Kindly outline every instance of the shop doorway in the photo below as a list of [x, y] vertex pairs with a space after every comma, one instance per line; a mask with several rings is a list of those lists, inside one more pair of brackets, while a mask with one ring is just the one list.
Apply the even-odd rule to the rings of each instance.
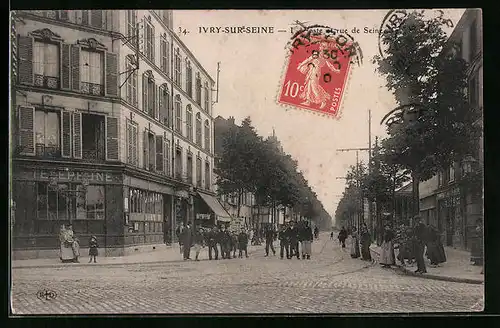
[[166, 245], [170, 245], [173, 243], [172, 222], [173, 224], [172, 215], [172, 197], [168, 195], [163, 196], [164, 200], [163, 205], [164, 205], [163, 212], [163, 230], [164, 242]]

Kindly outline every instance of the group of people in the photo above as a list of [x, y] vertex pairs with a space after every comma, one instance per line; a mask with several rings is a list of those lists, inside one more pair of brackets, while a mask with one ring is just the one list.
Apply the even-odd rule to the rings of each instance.
[[[287, 259], [291, 259], [295, 256], [299, 260], [302, 254], [302, 259], [311, 259], [313, 236], [313, 231], [308, 220], [298, 221], [299, 222], [291, 221], [286, 223], [281, 226], [278, 232], [278, 237], [280, 244], [280, 258], [283, 259], [285, 254]], [[266, 254], [268, 254], [267, 247], [268, 242], [266, 237]], [[299, 252], [299, 242], [300, 244], [300, 248], [301, 252]], [[274, 248], [272, 248], [274, 255], [275, 253]], [[276, 235], [276, 234], [273, 230], [273, 234]], [[269, 237], [272, 235], [270, 232]], [[317, 233], [319, 235], [319, 229]]]
[[[75, 237], [72, 225], [71, 224], [66, 227], [65, 225], [61, 225], [59, 234], [60, 248], [60, 258], [61, 262], [66, 263], [79, 263], [80, 251], [80, 244], [79, 239]], [[88, 245], [89, 247], [89, 263], [93, 262], [97, 264], [98, 249], [99, 245], [96, 236], [92, 235], [89, 239]]]
[[[372, 240], [367, 226], [364, 223], [361, 228], [361, 232], [359, 234], [355, 226], [351, 230], [346, 230], [343, 226], [338, 235], [339, 243], [344, 250], [346, 247], [345, 241], [351, 236], [350, 254], [352, 258], [361, 258], [362, 260], [371, 261], [370, 247]], [[333, 231], [331, 234], [331, 239], [333, 239]]]
[[197, 227], [193, 228], [189, 222], [185, 227], [182, 222], [176, 231], [179, 242], [180, 252], [185, 260], [191, 259], [191, 247], [195, 252], [195, 260], [198, 261], [200, 252], [203, 247], [208, 246], [209, 261], [213, 259], [218, 260], [220, 254], [222, 259], [228, 259], [235, 258], [238, 250], [238, 257], [242, 258], [244, 253], [248, 258], [248, 250], [247, 250], [249, 238], [247, 233], [243, 229], [238, 233], [231, 231], [224, 225], [220, 227], [216, 226], [209, 228]]

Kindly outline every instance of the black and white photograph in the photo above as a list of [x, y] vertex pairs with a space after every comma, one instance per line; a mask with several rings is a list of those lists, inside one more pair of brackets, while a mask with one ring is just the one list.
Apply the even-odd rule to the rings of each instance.
[[9, 313], [12, 318], [33, 315], [118, 315], [351, 314], [465, 313], [482, 312], [485, 306], [483, 111], [483, 26], [481, 9], [444, 9], [216, 10], [137, 9], [123, 10], [10, 10], [9, 205]]

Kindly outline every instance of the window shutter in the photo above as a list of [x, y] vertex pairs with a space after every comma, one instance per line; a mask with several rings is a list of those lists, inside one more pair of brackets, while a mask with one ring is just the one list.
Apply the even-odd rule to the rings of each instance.
[[136, 125], [132, 125], [132, 130], [131, 128], [132, 134], [132, 154], [133, 164], [138, 167], [138, 128]]
[[19, 69], [18, 67], [19, 83], [22, 84], [33, 85], [34, 81], [33, 60], [33, 54], [34, 40], [32, 37], [24, 36], [19, 36], [18, 43], [18, 57]]
[[119, 144], [118, 141], [118, 118], [114, 117], [106, 116], [106, 160], [115, 161], [119, 160], [118, 151]]
[[118, 96], [118, 65], [117, 54], [109, 52], [106, 52], [106, 65], [105, 63], [106, 71], [106, 94], [109, 96]]
[[154, 89], [154, 101], [153, 105], [154, 105], [155, 118], [156, 120], [160, 120], [160, 113], [159, 102], [158, 98], [160, 94], [159, 89], [159, 87], [154, 86], [153, 91]]
[[164, 151], [163, 140], [163, 136], [158, 136], [157, 134], [156, 139], [156, 145], [155, 143], [156, 151], [156, 171], [160, 172], [164, 172], [163, 167], [164, 169]]
[[35, 115], [35, 111], [34, 107], [28, 106], [19, 106], [19, 140], [20, 154], [27, 155], [35, 155], [35, 148], [34, 144], [35, 140], [34, 123]]
[[169, 141], [170, 140], [166, 139], [164, 141], [164, 169], [165, 175], [170, 175], [170, 153], [170, 148]]
[[81, 113], [77, 112], [73, 113], [73, 146], [73, 157], [81, 159], [82, 157], [82, 124]]
[[68, 158], [71, 157], [71, 113], [67, 111], [62, 111], [61, 116], [61, 138], [62, 136], [61, 144], [61, 153], [62, 157]]
[[91, 26], [98, 28], [102, 28], [103, 26], [103, 10], [90, 10], [91, 14], [90, 18], [91, 22]]
[[72, 90], [79, 92], [80, 92], [80, 47], [72, 44], [71, 49], [71, 57], [70, 61], [72, 66], [71, 73], [72, 86]]
[[89, 25], [89, 10], [82, 10], [82, 24], [87, 25]]
[[148, 130], [146, 129], [143, 134], [143, 165], [146, 170], [149, 170], [149, 147]]
[[132, 164], [133, 162], [133, 152], [132, 133], [132, 124], [127, 120], [126, 138], [127, 142], [127, 163]]
[[142, 76], [142, 111], [147, 112], [148, 99], [147, 94], [148, 79], [146, 75], [144, 73]]
[[70, 66], [71, 46], [68, 44], [62, 44], [61, 51], [61, 63], [62, 67], [61, 72], [61, 89], [68, 90], [70, 89], [70, 70], [71, 70]]
[[164, 92], [164, 88], [163, 86], [159, 86], [158, 89], [158, 105], [159, 119], [162, 124], [165, 124], [165, 120], [164, 109], [163, 110], [164, 104], [163, 94]]

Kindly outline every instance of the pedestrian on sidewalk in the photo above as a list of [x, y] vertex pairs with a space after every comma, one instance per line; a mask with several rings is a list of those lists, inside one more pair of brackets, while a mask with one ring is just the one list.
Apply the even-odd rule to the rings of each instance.
[[93, 258], [93, 262], [96, 263], [96, 258], [98, 255], [98, 247], [99, 247], [96, 236], [92, 235], [89, 240], [89, 256], [90, 258], [88, 263], [91, 263]]
[[393, 265], [395, 265], [394, 247], [393, 245], [394, 233], [387, 224], [384, 229], [383, 239], [382, 242], [381, 249], [380, 264], [385, 268], [389, 268]]
[[190, 253], [193, 241], [193, 231], [190, 224], [188, 223], [185, 227], [180, 234], [180, 239], [182, 243], [183, 249], [183, 259], [186, 260], [190, 259]]
[[210, 229], [210, 230], [207, 235], [207, 242], [208, 246], [209, 260], [213, 260], [212, 253], [213, 251], [215, 260], [218, 260], [219, 255], [218, 246], [217, 248], [218, 240], [218, 235], [219, 231], [216, 225]]
[[219, 234], [220, 245], [221, 249], [222, 258], [225, 259], [231, 259], [230, 248], [231, 238], [225, 226], [223, 225]]
[[248, 254], [247, 250], [248, 242], [249, 239], [248, 236], [243, 228], [242, 227], [241, 231], [238, 236], [238, 242], [239, 256], [237, 257], [242, 258], [243, 256], [243, 250], [246, 258], [248, 258]]
[[177, 226], [176, 232], [176, 236], [179, 242], [179, 246], [180, 254], [183, 254], [183, 247], [181, 237], [181, 233], [183, 232], [184, 228], [184, 224], [182, 221], [178, 227]]
[[199, 228], [195, 228], [193, 234], [193, 248], [195, 252], [195, 261], [199, 261], [199, 255], [202, 248], [203, 246], [204, 248], [204, 242], [202, 233], [200, 228], [198, 227]]
[[286, 253], [286, 258], [289, 259], [290, 257], [289, 253], [288, 232], [288, 225], [284, 224], [280, 229], [278, 234], [278, 238], [280, 242], [280, 258], [283, 259], [284, 257], [284, 250]]
[[[471, 249], [471, 261], [473, 265], [478, 266], [484, 266], [484, 256], [483, 245], [484, 231], [483, 229], [482, 218], [478, 218], [476, 221], [476, 227], [472, 238]], [[480, 273], [483, 274], [483, 269]]]
[[427, 230], [420, 217], [415, 215], [414, 220], [416, 222], [413, 233], [414, 256], [415, 256], [417, 264], [417, 268], [416, 273], [422, 273], [420, 274], [427, 273], [424, 258], [424, 246], [425, 246]]
[[305, 225], [303, 229], [302, 244], [302, 258], [305, 259], [310, 259], [311, 255], [311, 251], [313, 239], [313, 233], [308, 221], [305, 221]]
[[339, 243], [342, 247], [344, 250], [345, 248], [345, 241], [347, 237], [347, 232], [344, 227], [342, 227], [338, 235]]
[[319, 238], [319, 230], [318, 226], [315, 226], [314, 231], [314, 238], [317, 239]]
[[296, 256], [297, 259], [300, 259], [299, 249], [298, 242], [298, 230], [294, 221], [290, 221], [290, 227], [288, 233], [289, 233], [288, 237], [289, 243], [289, 251], [290, 259], [295, 256]]
[[276, 238], [276, 232], [275, 232], [273, 227], [267, 227], [264, 234], [265, 234], [265, 247], [266, 257], [269, 256], [269, 250], [270, 248], [273, 253], [273, 255], [277, 255], [276, 254], [273, 243], [275, 238]]
[[433, 266], [437, 266], [442, 263], [446, 262], [446, 256], [445, 252], [444, 247], [441, 241], [441, 237], [436, 227], [432, 225], [427, 225], [427, 238], [426, 236], [427, 243], [427, 256]]
[[359, 236], [356, 228], [354, 226], [351, 232], [351, 247], [350, 252], [351, 258], [358, 258], [360, 257]]
[[361, 246], [361, 255], [363, 260], [367, 261], [371, 261], [370, 246], [372, 241], [371, 238], [368, 228], [366, 224], [363, 224], [361, 232], [361, 236], [360, 240]]

